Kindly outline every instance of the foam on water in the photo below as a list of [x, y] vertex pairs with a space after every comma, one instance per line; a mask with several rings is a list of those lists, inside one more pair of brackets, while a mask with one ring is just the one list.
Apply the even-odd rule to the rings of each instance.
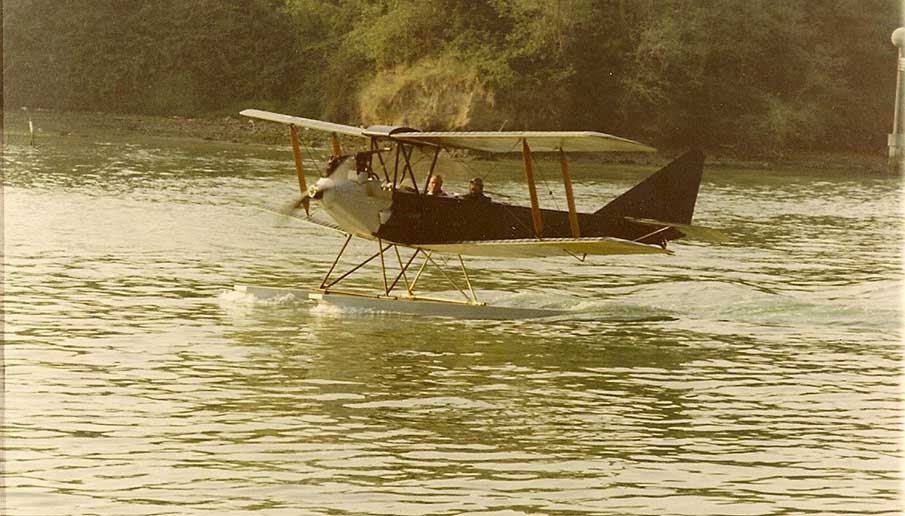
[[290, 292], [264, 297], [258, 297], [254, 293], [233, 289], [231, 290], [223, 290], [217, 297], [218, 301], [225, 305], [239, 305], [269, 307], [290, 306], [304, 303], [308, 303], [308, 299], [300, 299], [294, 294]]

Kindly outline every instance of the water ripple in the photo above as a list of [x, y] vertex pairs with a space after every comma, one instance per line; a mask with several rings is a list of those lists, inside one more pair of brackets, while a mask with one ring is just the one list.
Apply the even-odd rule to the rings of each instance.
[[[294, 297], [265, 302], [231, 292], [232, 284], [314, 285], [340, 240], [251, 209], [293, 196], [292, 165], [284, 148], [64, 140], [35, 149], [10, 144], [4, 150], [4, 355], [6, 388], [3, 425], [7, 514], [189, 514], [199, 513], [332, 514], [897, 514], [902, 512], [902, 254], [888, 228], [902, 227], [900, 180], [835, 176], [782, 177], [723, 169], [706, 174], [695, 220], [728, 230], [734, 239], [724, 246], [676, 243], [676, 257], [617, 257], [581, 264], [569, 260], [471, 261], [479, 294], [492, 303], [571, 309], [575, 314], [546, 321], [457, 321], [324, 311]], [[628, 167], [606, 170], [581, 162], [574, 172], [581, 210], [592, 209], [638, 180], [642, 171]], [[517, 165], [499, 162], [487, 179], [495, 196], [522, 200], [524, 184], [510, 179]], [[450, 168], [451, 187], [469, 175]]]

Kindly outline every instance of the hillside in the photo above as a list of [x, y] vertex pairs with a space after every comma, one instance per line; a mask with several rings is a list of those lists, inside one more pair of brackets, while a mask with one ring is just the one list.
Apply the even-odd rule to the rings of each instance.
[[412, 0], [397, 2], [366, 0], [194, 0], [127, 1], [107, 0], [9, 0], [3, 4], [4, 106], [183, 116], [223, 116], [251, 106], [356, 124], [379, 122], [410, 125], [426, 129], [591, 129], [629, 136], [672, 149], [696, 144], [717, 152], [774, 157], [800, 151], [839, 151], [883, 154], [891, 117], [895, 78], [895, 51], [888, 38], [896, 23], [895, 3], [884, 0], [831, 0], [820, 2], [776, 2], [765, 0], [642, 1], [638, 0]]

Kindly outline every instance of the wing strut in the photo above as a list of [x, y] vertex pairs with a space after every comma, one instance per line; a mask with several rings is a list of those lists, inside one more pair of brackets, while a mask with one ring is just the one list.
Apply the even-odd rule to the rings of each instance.
[[310, 215], [309, 211], [310, 201], [305, 179], [297, 134], [294, 124], [289, 124], [289, 133], [293, 156], [298, 180], [299, 189], [302, 196], [302, 203], [305, 209], [306, 215]]
[[560, 163], [563, 179], [569, 214], [568, 214], [571, 231], [573, 238], [580, 238], [580, 229], [575, 205], [573, 191], [566, 158], [563, 150], [561, 147], [559, 151], [560, 157]]
[[531, 212], [534, 231], [537, 238], [541, 237], [543, 229], [543, 224], [537, 196], [535, 181], [534, 179], [531, 152], [526, 139], [522, 139], [522, 156], [528, 185], [531, 204]]
[[336, 132], [331, 132], [331, 139], [332, 145], [333, 155], [338, 157], [342, 155], [342, 150], [341, 146], [340, 141]]

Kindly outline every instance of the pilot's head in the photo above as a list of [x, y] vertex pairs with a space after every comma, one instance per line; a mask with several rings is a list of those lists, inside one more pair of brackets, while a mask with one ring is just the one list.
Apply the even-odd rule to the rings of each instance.
[[431, 177], [428, 188], [428, 193], [432, 195], [437, 195], [442, 193], [443, 178], [439, 175], [435, 175]]
[[327, 165], [322, 175], [324, 177], [328, 177], [332, 175], [335, 170], [339, 167], [348, 156], [331, 156], [327, 163]]
[[484, 188], [483, 181], [480, 177], [476, 177], [471, 179], [469, 183], [469, 192], [476, 194], [483, 194]]

